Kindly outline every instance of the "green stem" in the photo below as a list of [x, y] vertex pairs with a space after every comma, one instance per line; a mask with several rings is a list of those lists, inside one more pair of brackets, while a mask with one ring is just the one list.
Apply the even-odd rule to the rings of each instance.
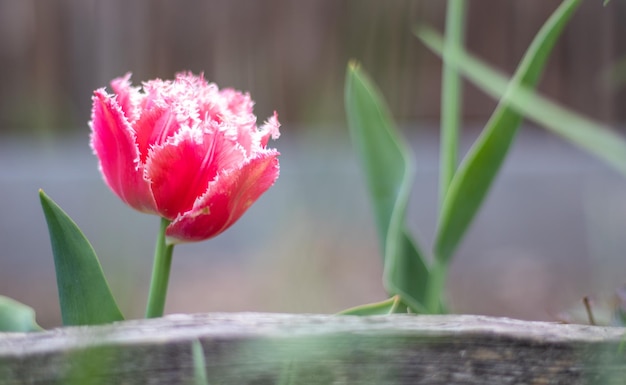
[[[459, 127], [461, 116], [461, 80], [458, 72], [453, 65], [444, 60], [442, 78], [441, 109], [440, 179], [439, 184], [439, 200], [441, 208], [452, 179], [456, 171], [457, 163]], [[444, 51], [449, 51], [463, 44], [464, 38], [465, 10], [465, 0], [448, 0], [447, 7], [445, 39]]]
[[154, 262], [151, 281], [147, 308], [146, 311], [146, 318], [151, 318], [160, 317], [163, 315], [170, 271], [173, 249], [174, 245], [166, 245], [165, 233], [166, 229], [170, 222], [169, 220], [162, 218], [159, 232], [155, 249]]
[[437, 258], [435, 258], [430, 269], [427, 291], [426, 304], [426, 308], [429, 314], [439, 314], [445, 312], [445, 308], [443, 307], [444, 301], [445, 286], [448, 267], [446, 263], [441, 261]]

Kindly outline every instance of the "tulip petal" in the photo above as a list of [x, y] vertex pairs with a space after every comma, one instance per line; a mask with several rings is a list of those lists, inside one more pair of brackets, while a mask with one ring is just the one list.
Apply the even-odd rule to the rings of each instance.
[[100, 162], [100, 168], [106, 183], [125, 203], [142, 212], [156, 213], [154, 201], [143, 176], [143, 171], [140, 166], [138, 149], [135, 143], [135, 134], [121, 108], [117, 103], [115, 98], [107, 95], [103, 88], [95, 91], [93, 98], [92, 118], [90, 124], [92, 130], [91, 139], [91, 145]]
[[146, 163], [150, 150], [153, 146], [162, 144], [166, 142], [168, 138], [173, 137], [180, 128], [180, 125], [173, 112], [167, 108], [155, 106], [151, 109], [144, 111], [141, 117], [134, 125], [136, 136], [137, 145], [140, 155], [140, 162], [144, 164]]
[[280, 128], [280, 124], [278, 120], [278, 115], [275, 110], [273, 116], [267, 119], [267, 120], [261, 128], [259, 132], [261, 135], [260, 141], [260, 145], [265, 148], [268, 142], [270, 137], [274, 140], [278, 139], [280, 135], [279, 128]]
[[254, 103], [251, 99], [249, 93], [242, 93], [230, 88], [226, 88], [220, 91], [220, 95], [223, 99], [226, 105], [224, 110], [229, 112], [234, 116], [240, 116], [251, 115], [254, 117], [253, 113], [253, 109]]
[[131, 124], [139, 118], [140, 111], [137, 107], [137, 101], [141, 96], [137, 87], [132, 87], [130, 80], [131, 74], [130, 72], [125, 74], [125, 76], [114, 79], [110, 83], [113, 91], [117, 96], [117, 102], [127, 119]]
[[239, 166], [244, 160], [245, 155], [235, 141], [228, 140], [219, 130], [213, 134], [203, 133], [201, 129], [192, 129], [184, 128], [172, 138], [162, 145], [157, 145], [152, 148], [146, 164], [146, 179], [150, 181], [152, 191], [160, 214], [170, 220], [175, 218], [181, 213], [189, 211], [193, 206], [195, 201], [205, 192], [210, 181], [214, 180], [220, 170], [231, 169]]
[[193, 209], [177, 217], [168, 227], [166, 233], [168, 240], [170, 244], [193, 241], [200, 241], [216, 236], [235, 223], [252, 204], [268, 189], [273, 185], [279, 174], [278, 151], [272, 149], [261, 152], [238, 170], [228, 173], [221, 173], [215, 180], [210, 183], [207, 192], [195, 202]]

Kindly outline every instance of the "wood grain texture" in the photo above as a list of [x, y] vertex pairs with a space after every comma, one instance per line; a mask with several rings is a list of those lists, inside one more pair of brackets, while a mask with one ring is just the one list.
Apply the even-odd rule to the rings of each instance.
[[192, 372], [191, 342], [198, 338], [204, 348], [209, 384], [265, 385], [270, 384], [531, 384], [622, 384], [626, 379], [626, 354], [620, 347], [626, 329], [525, 321], [469, 315], [421, 316], [402, 315], [369, 317], [248, 313], [214, 313], [190, 315], [173, 315], [159, 319], [128, 321], [108, 326], [63, 328], [40, 333], [0, 333], [0, 384], [171, 384], [190, 384]]

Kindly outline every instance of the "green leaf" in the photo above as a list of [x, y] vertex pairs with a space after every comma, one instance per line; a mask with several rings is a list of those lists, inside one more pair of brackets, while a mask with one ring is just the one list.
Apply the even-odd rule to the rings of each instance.
[[[462, 79], [456, 68], [444, 61], [442, 71], [441, 100], [441, 122], [440, 145], [439, 188], [439, 204], [442, 205], [456, 170], [457, 165], [459, 129], [461, 121], [462, 85]], [[448, 0], [446, 14], [445, 35], [447, 44], [453, 47], [464, 44], [464, 37], [466, 0]]]
[[192, 356], [193, 360], [194, 372], [193, 381], [190, 383], [193, 385], [209, 385], [207, 375], [206, 368], [206, 364], [204, 352], [201, 344], [199, 340], [194, 339], [192, 343]]
[[398, 294], [388, 299], [380, 302], [357, 306], [340, 312], [338, 315], [355, 315], [359, 316], [382, 315], [400, 313], [406, 313], [407, 311], [406, 305], [403, 305], [401, 298]]
[[40, 189], [39, 195], [48, 226], [54, 258], [62, 317], [64, 325], [91, 325], [109, 323], [124, 319], [111, 293], [94, 250], [79, 228], [65, 212]]
[[[115, 368], [123, 364], [126, 355], [124, 351], [125, 347], [113, 345], [108, 345], [104, 343], [106, 336], [112, 330], [104, 330], [100, 329], [101, 335], [90, 338], [89, 345], [79, 349], [69, 349], [64, 353], [66, 362], [71, 364], [66, 366], [63, 370], [65, 373], [63, 380], [63, 385], [109, 385], [112, 381], [111, 374]], [[116, 383], [128, 383], [126, 382], [113, 382]]]
[[[462, 50], [456, 50], [453, 56], [458, 68], [468, 79], [494, 98], [502, 98], [515, 110], [576, 146], [600, 159], [626, 177], [626, 140], [615, 133], [610, 127], [603, 124], [589, 119], [573, 111], [568, 110], [551, 101], [527, 87], [519, 85], [513, 88], [507, 86], [509, 80], [499, 72]], [[441, 53], [441, 38], [429, 31], [423, 30], [423, 39], [434, 51]]]
[[345, 99], [347, 118], [353, 143], [361, 161], [365, 172], [368, 189], [372, 198], [378, 233], [384, 257], [384, 284], [390, 295], [399, 294], [408, 306], [418, 313], [424, 310], [423, 303], [427, 285], [428, 270], [422, 253], [408, 234], [405, 223], [405, 214], [413, 177], [413, 163], [407, 146], [399, 137], [390, 113], [380, 93], [373, 83], [354, 61], [348, 64], [345, 88]]
[[35, 312], [31, 307], [7, 297], [0, 295], [0, 332], [25, 332], [40, 331], [43, 329], [35, 322]]
[[[483, 131], [461, 164], [451, 183], [441, 211], [434, 249], [436, 258], [445, 263], [449, 261], [487, 194], [502, 164], [522, 120], [522, 116], [510, 103], [510, 99], [503, 97]], [[566, 0], [552, 15], [538, 33], [528, 49], [509, 84], [506, 93], [507, 97], [522, 86], [531, 88], [535, 86], [545, 65], [549, 54], [562, 30], [580, 3], [580, 0]], [[436, 33], [430, 29], [422, 27], [416, 31], [417, 36], [430, 48], [441, 56], [444, 49], [444, 43]], [[467, 63], [453, 52], [461, 52], [461, 47], [445, 47], [449, 54], [445, 55], [445, 61], [456, 65], [459, 70], [465, 71]]]

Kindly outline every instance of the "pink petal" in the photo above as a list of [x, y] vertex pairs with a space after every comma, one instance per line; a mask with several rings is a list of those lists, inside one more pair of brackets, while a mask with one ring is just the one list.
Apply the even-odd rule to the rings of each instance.
[[226, 102], [226, 107], [229, 112], [234, 115], [238, 116], [249, 115], [253, 115], [253, 108], [254, 104], [250, 97], [251, 96], [247, 93], [244, 94], [231, 88], [227, 88], [220, 91], [220, 95]]
[[244, 160], [244, 154], [234, 141], [228, 140], [219, 132], [212, 134], [205, 134], [199, 129], [185, 129], [173, 138], [163, 145], [152, 147], [146, 166], [146, 177], [151, 183], [151, 187], [160, 214], [169, 219], [173, 219], [179, 215], [191, 209], [195, 201], [205, 192], [210, 181], [214, 179], [220, 170], [233, 168]]
[[256, 126], [255, 121], [254, 121], [244, 123], [230, 125], [226, 130], [227, 133], [231, 135], [232, 138], [238, 142], [240, 146], [244, 149], [247, 157], [250, 157], [255, 146], [255, 143], [253, 139], [253, 133], [255, 133], [257, 129]]
[[125, 76], [114, 79], [111, 82], [111, 87], [113, 91], [117, 96], [117, 101], [127, 119], [131, 124], [139, 118], [140, 111], [137, 108], [133, 99], [137, 99], [140, 97], [138, 89], [136, 87], [132, 87], [130, 80], [131, 74], [129, 71]]
[[164, 143], [180, 129], [180, 125], [176, 118], [174, 113], [169, 109], [165, 107], [161, 107], [153, 106], [153, 108], [144, 111], [140, 119], [134, 125], [137, 138], [137, 144], [140, 155], [140, 162], [146, 163], [150, 148], [155, 145], [159, 145]]
[[274, 111], [274, 115], [268, 119], [265, 123], [261, 128], [261, 139], [260, 143], [263, 148], [265, 148], [268, 142], [270, 137], [274, 140], [278, 139], [280, 135], [280, 130], [279, 132], [280, 124], [278, 120], [278, 115], [276, 111]]
[[92, 117], [90, 124], [92, 130], [91, 139], [91, 145], [100, 162], [100, 169], [108, 186], [125, 202], [132, 207], [142, 212], [155, 213], [155, 205], [147, 184], [143, 177], [143, 171], [140, 166], [138, 149], [135, 143], [135, 135], [121, 108], [117, 103], [115, 99], [106, 94], [103, 88], [94, 92], [93, 101]]
[[211, 182], [207, 191], [194, 205], [193, 209], [176, 218], [167, 229], [166, 234], [170, 243], [177, 243], [204, 240], [216, 236], [234, 224], [253, 203], [268, 189], [273, 185], [279, 174], [278, 152], [274, 150], [267, 150], [253, 158], [240, 169], [230, 173], [221, 173], [215, 181]]

